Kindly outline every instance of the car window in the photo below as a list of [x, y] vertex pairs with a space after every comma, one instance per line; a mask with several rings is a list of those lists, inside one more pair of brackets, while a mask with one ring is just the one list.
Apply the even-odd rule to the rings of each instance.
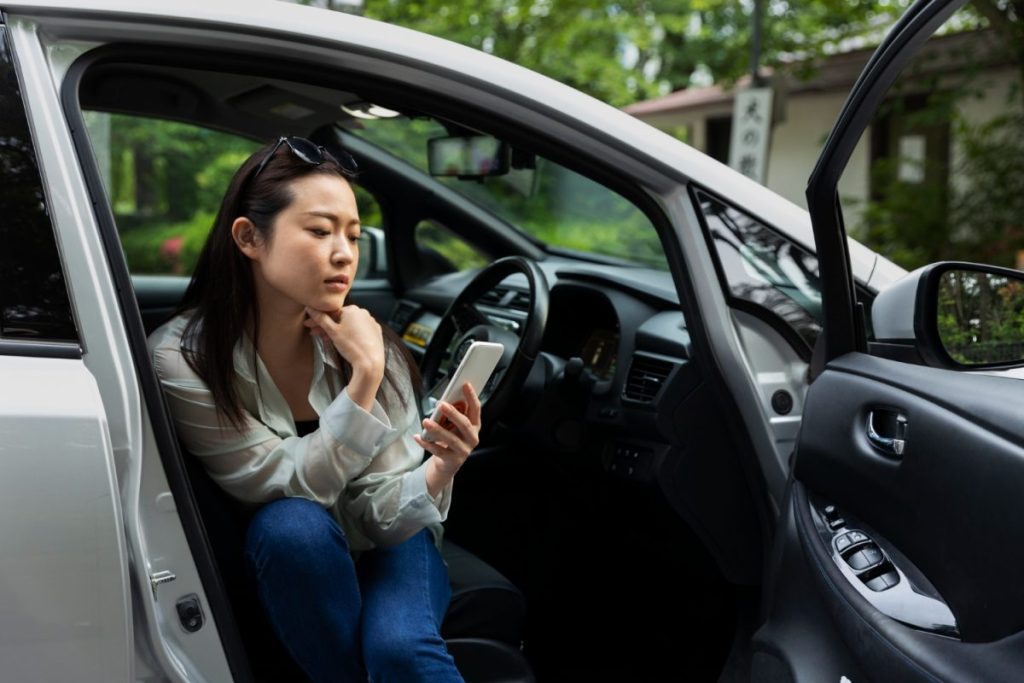
[[723, 284], [727, 293], [733, 297], [762, 307], [789, 325], [812, 348], [821, 329], [821, 287], [817, 260], [814, 255], [791, 242], [758, 220], [698, 189], [695, 193], [715, 251]]
[[53, 228], [48, 215], [46, 198], [16, 75], [8, 48], [5, 30], [0, 26], [0, 207], [4, 211], [0, 224], [0, 314], [0, 340], [78, 341], [77, 334]]
[[[541, 156], [513, 149], [509, 170], [499, 175], [469, 179], [452, 176], [437, 177], [438, 181], [493, 213], [505, 221], [549, 246], [618, 259], [661, 270], [669, 270], [665, 254], [654, 226], [644, 213], [630, 201], [614, 191], [574, 171]], [[425, 117], [394, 116], [359, 120], [359, 127], [348, 132], [370, 142], [424, 172], [428, 172], [428, 140], [449, 136], [448, 130], [437, 120]]]
[[458, 271], [481, 268], [490, 262], [490, 258], [442, 224], [433, 220], [423, 220], [417, 226], [414, 233], [415, 241], [420, 252], [430, 254], [433, 259], [438, 260], [446, 266], [445, 271]]
[[[942, 261], [962, 261], [1024, 269], [1024, 233], [1020, 218], [1024, 213], [1024, 197], [1019, 184], [1024, 175], [1024, 93], [1018, 35], [1019, 23], [1010, 9], [971, 2], [956, 12], [927, 40], [891, 86], [853, 152], [839, 184], [843, 221], [850, 235], [907, 270]], [[986, 316], [964, 305], [976, 284], [969, 280], [944, 289], [936, 322], [941, 338], [977, 348], [998, 348], [1003, 340], [1024, 338], [1024, 312], [1003, 307], [1018, 301], [1012, 283], [991, 281], [981, 291]]]
[[[222, 198], [232, 176], [240, 165], [262, 143], [247, 138], [191, 124], [146, 117], [86, 111], [84, 115], [91, 143], [114, 215], [130, 272], [134, 274], [169, 274], [190, 275], [215, 218]], [[354, 186], [362, 224], [372, 227], [380, 224], [380, 209], [374, 197], [363, 188]], [[377, 264], [370, 264], [370, 249], [361, 251], [358, 272], [384, 276]]]
[[[908, 270], [939, 261], [960, 260], [1024, 269], [1024, 235], [1020, 218], [1024, 213], [1024, 196], [1018, 184], [1024, 174], [1024, 96], [1018, 35], [1006, 33], [1005, 28], [1020, 29], [1011, 9], [987, 9], [987, 4], [969, 3], [954, 14], [923, 46], [891, 86], [852, 155], [841, 179], [840, 194], [844, 222], [850, 235]], [[1007, 26], [997, 23], [1002, 15]]]

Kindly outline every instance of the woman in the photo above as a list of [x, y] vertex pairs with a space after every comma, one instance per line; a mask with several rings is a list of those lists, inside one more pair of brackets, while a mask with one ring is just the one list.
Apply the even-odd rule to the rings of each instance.
[[[442, 413], [455, 424], [450, 431], [418, 415], [417, 366], [395, 332], [378, 324], [365, 309], [345, 304], [358, 264], [360, 227], [355, 196], [349, 183], [356, 165], [346, 153], [343, 163], [303, 138], [282, 138], [252, 155], [233, 176], [177, 316], [150, 335], [150, 349], [181, 439], [219, 485], [240, 501], [264, 504], [253, 517], [247, 533], [246, 558], [256, 578], [261, 601], [280, 639], [313, 681], [372, 681], [461, 680], [438, 632], [451, 593], [439, 547], [450, 500], [453, 476], [479, 441], [480, 403], [471, 386], [463, 387], [469, 408], [464, 416], [446, 403]], [[438, 443], [420, 438], [424, 428]]]

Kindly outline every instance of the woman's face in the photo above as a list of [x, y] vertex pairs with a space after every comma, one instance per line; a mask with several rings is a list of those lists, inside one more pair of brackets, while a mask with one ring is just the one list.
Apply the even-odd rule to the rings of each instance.
[[267, 287], [261, 289], [281, 296], [302, 307], [308, 306], [321, 311], [332, 312], [341, 310], [355, 277], [359, 258], [359, 238], [361, 230], [355, 196], [350, 185], [338, 175], [310, 174], [291, 181], [290, 187], [294, 200], [275, 219], [270, 240], [260, 242], [249, 255], [253, 260], [254, 273]]

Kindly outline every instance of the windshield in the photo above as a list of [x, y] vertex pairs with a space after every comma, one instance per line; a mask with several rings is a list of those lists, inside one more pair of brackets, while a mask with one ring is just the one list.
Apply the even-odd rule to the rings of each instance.
[[[464, 180], [453, 176], [436, 176], [438, 181], [547, 245], [605, 257], [620, 259], [642, 266], [668, 270], [668, 265], [655, 228], [645, 214], [632, 203], [617, 193], [590, 179], [545, 158], [513, 148], [510, 167], [506, 173]], [[428, 140], [451, 135], [440, 122], [430, 117], [398, 117], [360, 120], [358, 129], [349, 132], [378, 146], [428, 174]]]

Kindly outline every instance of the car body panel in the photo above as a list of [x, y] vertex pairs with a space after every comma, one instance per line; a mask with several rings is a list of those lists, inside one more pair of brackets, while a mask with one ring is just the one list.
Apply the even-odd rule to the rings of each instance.
[[[76, 284], [69, 288], [84, 351], [82, 362], [97, 386], [96, 408], [103, 410], [120, 504], [130, 552], [123, 558], [125, 574], [131, 557], [132, 579], [141, 612], [132, 618], [148, 621], [150, 633], [161, 633], [160, 647], [150, 653], [144, 640], [129, 638], [123, 641], [134, 649], [134, 669], [137, 675], [149, 669], [147, 659], [157, 655], [165, 672], [177, 672], [178, 680], [196, 680], [187, 674], [190, 659], [203, 663], [203, 670], [229, 676], [220, 642], [213, 627], [194, 635], [185, 633], [179, 624], [173, 599], [155, 600], [148, 577], [164, 570], [174, 573], [174, 595], [203, 595], [203, 591], [159, 461], [142, 457], [143, 452], [156, 452], [148, 421], [142, 420], [143, 405], [117, 293], [82, 173], [61, 109], [47, 61], [34, 21], [8, 17], [7, 25], [20, 73], [40, 168], [48, 194], [50, 211], [68, 282]], [[160, 552], [152, 555], [150, 536], [158, 537]], [[130, 590], [125, 585], [124, 606], [130, 608]], [[187, 649], [189, 658], [175, 653], [175, 649]], [[126, 680], [119, 676], [104, 680]]]
[[0, 456], [5, 472], [0, 481], [0, 571], [4, 588], [0, 596], [0, 657], [4, 663], [4, 677], [11, 680], [129, 681], [133, 638], [127, 554], [111, 444], [96, 382], [81, 360], [0, 356]]

